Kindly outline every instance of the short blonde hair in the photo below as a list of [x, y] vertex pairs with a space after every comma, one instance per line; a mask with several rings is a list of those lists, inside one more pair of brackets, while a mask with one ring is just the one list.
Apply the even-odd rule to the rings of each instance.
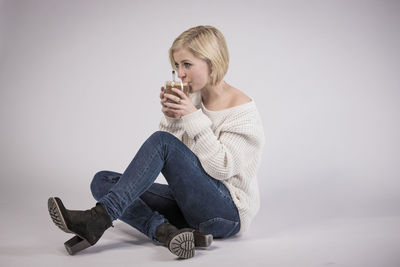
[[218, 84], [223, 78], [227, 72], [229, 63], [229, 55], [228, 50], [224, 36], [219, 30], [212, 26], [198, 26], [186, 30], [175, 39], [169, 51], [169, 56], [172, 67], [175, 69], [175, 62], [172, 54], [179, 49], [186, 48], [193, 53], [193, 55], [206, 61], [209, 65], [211, 71], [210, 76], [212, 85]]

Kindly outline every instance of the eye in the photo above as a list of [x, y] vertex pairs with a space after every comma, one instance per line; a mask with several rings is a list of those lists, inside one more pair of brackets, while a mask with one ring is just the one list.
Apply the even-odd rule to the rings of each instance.
[[189, 63], [184, 63], [185, 68], [190, 68], [191, 64]]

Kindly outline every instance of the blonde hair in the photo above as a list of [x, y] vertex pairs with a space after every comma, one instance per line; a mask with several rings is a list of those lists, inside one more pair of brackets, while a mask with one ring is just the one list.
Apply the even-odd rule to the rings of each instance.
[[229, 63], [229, 55], [228, 50], [224, 36], [219, 30], [212, 26], [198, 26], [186, 30], [175, 39], [169, 51], [169, 56], [172, 67], [175, 69], [175, 62], [172, 54], [179, 49], [186, 48], [193, 53], [193, 55], [207, 62], [211, 71], [210, 76], [212, 85], [218, 84], [223, 78], [227, 72]]

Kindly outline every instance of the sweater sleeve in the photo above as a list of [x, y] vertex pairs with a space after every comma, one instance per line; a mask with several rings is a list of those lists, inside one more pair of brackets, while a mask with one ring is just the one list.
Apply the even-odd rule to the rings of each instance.
[[[162, 114], [161, 120], [159, 124], [159, 130], [168, 132], [172, 134], [180, 140], [182, 141], [185, 130], [183, 126], [183, 120], [181, 119], [177, 119], [170, 117], [169, 117], [164, 114]], [[200, 108], [201, 96], [200, 92], [198, 92], [190, 95], [192, 102], [198, 109]]]
[[232, 114], [228, 121], [224, 122], [224, 126], [217, 138], [214, 133], [211, 127], [213, 122], [200, 110], [182, 117], [184, 127], [189, 137], [195, 140], [195, 145], [192, 150], [198, 157], [205, 171], [214, 178], [220, 180], [224, 180], [236, 175], [241, 171], [250, 158], [254, 157], [264, 139], [263, 134], [262, 127], [258, 121], [253, 119], [251, 113], [245, 111], [238, 114]]
[[161, 118], [161, 120], [159, 124], [159, 130], [168, 132], [172, 134], [180, 140], [182, 140], [182, 136], [184, 132], [183, 123], [182, 119], [177, 119], [169, 117], [163, 114]]

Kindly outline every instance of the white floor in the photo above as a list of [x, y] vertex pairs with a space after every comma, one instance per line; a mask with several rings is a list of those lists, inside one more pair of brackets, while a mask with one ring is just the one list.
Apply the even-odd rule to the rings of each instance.
[[164, 247], [155, 245], [140, 233], [121, 222], [116, 222], [115, 227], [108, 230], [96, 245], [74, 256], [69, 256], [65, 250], [62, 243], [72, 236], [65, 234], [52, 224], [46, 209], [46, 199], [38, 199], [36, 204], [28, 203], [25, 208], [20, 204], [17, 209], [11, 202], [1, 202], [1, 225], [0, 266], [97, 266], [176, 266], [180, 264], [187, 266], [281, 266], [305, 267], [322, 266], [399, 267], [400, 263], [400, 230], [400, 218], [355, 218], [323, 220], [318, 222], [283, 228], [269, 228], [269, 221], [259, 216], [250, 231], [245, 236], [224, 240], [215, 240], [210, 248], [203, 250], [197, 250], [194, 258], [186, 260], [178, 260]]

